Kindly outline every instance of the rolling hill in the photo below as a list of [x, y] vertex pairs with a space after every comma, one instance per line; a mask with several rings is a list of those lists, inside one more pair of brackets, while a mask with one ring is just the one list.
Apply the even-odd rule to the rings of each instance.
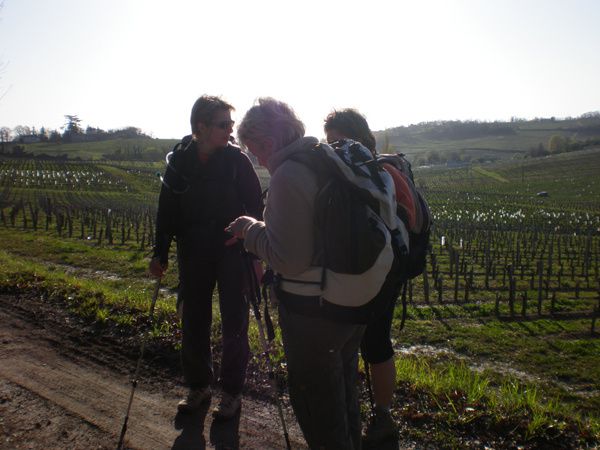
[[[600, 145], [600, 113], [596, 112], [583, 115], [577, 118], [559, 119], [554, 118], [529, 120], [515, 119], [509, 122], [449, 121], [426, 122], [413, 125], [396, 127], [374, 132], [380, 152], [402, 152], [418, 165], [474, 162], [479, 163], [510, 159], [519, 159], [534, 153], [539, 156], [556, 151], [557, 146], [563, 146], [562, 151], [571, 151]], [[173, 139], [155, 139], [147, 137], [136, 137], [97, 141], [78, 142], [57, 144], [48, 142], [27, 144], [9, 143], [0, 154], [14, 156], [93, 160], [137, 160], [156, 161], [161, 160], [167, 152], [171, 150], [177, 141]]]
[[560, 119], [539, 119], [528, 121], [516, 119], [510, 122], [470, 122], [452, 121], [428, 122], [407, 126], [397, 127], [375, 132], [379, 151], [404, 153], [412, 160], [422, 164], [450, 161], [459, 162], [469, 161], [484, 162], [523, 157], [531, 153], [533, 149], [550, 150], [552, 136], [560, 136], [554, 140], [568, 145], [579, 144], [584, 147], [595, 141], [600, 145], [600, 113], [589, 113], [578, 118]]

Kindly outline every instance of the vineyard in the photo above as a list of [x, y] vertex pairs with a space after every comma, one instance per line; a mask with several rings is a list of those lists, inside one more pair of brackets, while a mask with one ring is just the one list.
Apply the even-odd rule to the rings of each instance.
[[[429, 302], [433, 297], [437, 302], [469, 303], [472, 299], [480, 303], [489, 299], [496, 315], [508, 312], [510, 316], [547, 313], [553, 315], [562, 312], [588, 312], [594, 326], [600, 304], [599, 266], [600, 244], [600, 182], [593, 176], [600, 171], [600, 153], [596, 150], [576, 155], [561, 155], [541, 162], [523, 163], [507, 162], [485, 170], [479, 167], [453, 170], [423, 170], [416, 176], [430, 203], [435, 216], [434, 243], [430, 257], [429, 275], [424, 278], [419, 300]], [[480, 310], [485, 311], [490, 305], [481, 305]]]
[[152, 242], [157, 193], [160, 182], [156, 175], [158, 166], [151, 164], [108, 165], [62, 162], [6, 160], [0, 162], [0, 187], [2, 194], [0, 201], [0, 220], [5, 227], [20, 227], [26, 230], [53, 232], [59, 237], [78, 238], [111, 245], [117, 242], [124, 244], [133, 240], [143, 250]]
[[[582, 155], [559, 155], [550, 162], [514, 163], [505, 163], [494, 168], [494, 172], [479, 167], [453, 170], [433, 169], [418, 171], [416, 177], [431, 206], [435, 222], [428, 274], [418, 281], [420, 292], [416, 292], [416, 286], [410, 286], [410, 300], [467, 303], [474, 294], [477, 302], [492, 297], [497, 315], [507, 304], [513, 317], [520, 301], [520, 315], [525, 315], [535, 300], [537, 313], [566, 311], [572, 309], [593, 311], [598, 292], [600, 243], [600, 183], [593, 175], [600, 172], [599, 152], [592, 151]], [[152, 245], [161, 165], [152, 163], [106, 164], [70, 162], [0, 160], [0, 220], [3, 227], [51, 233], [61, 237], [93, 241], [96, 245], [135, 244], [142, 250]], [[549, 197], [539, 196], [542, 189]], [[546, 309], [546, 299], [552, 299]]]
[[[561, 155], [537, 161], [518, 160], [480, 167], [417, 170], [415, 176], [434, 213], [433, 243], [426, 273], [408, 287], [406, 329], [396, 333], [397, 344], [404, 357], [398, 364], [406, 390], [417, 384], [429, 391], [438, 392], [440, 378], [459, 372], [461, 394], [434, 395], [438, 400], [430, 415], [446, 423], [448, 433], [443, 434], [447, 440], [458, 429], [469, 429], [472, 424], [486, 422], [480, 405], [496, 404], [499, 397], [482, 395], [479, 391], [491, 383], [501, 392], [500, 398], [510, 399], [515, 392], [540, 398], [542, 405], [524, 407], [518, 402], [500, 408], [497, 420], [510, 422], [516, 430], [524, 416], [532, 419], [525, 434], [560, 429], [561, 420], [547, 421], [557, 404], [562, 413], [596, 417], [600, 408], [600, 344], [599, 340], [600, 296], [599, 256], [600, 252], [600, 185], [596, 174], [600, 173], [600, 149], [575, 154]], [[402, 415], [410, 417], [414, 412], [404, 411]]]
[[[552, 436], [553, 430], [565, 430], [567, 418], [578, 417], [580, 438], [586, 442], [600, 436], [600, 319], [600, 180], [600, 148], [534, 160], [518, 159], [484, 166], [415, 169], [415, 178], [429, 203], [435, 220], [427, 271], [409, 284], [406, 295], [407, 315], [404, 331], [398, 328], [403, 309], [398, 305], [394, 329], [397, 351], [403, 355], [397, 362], [399, 391], [410, 397], [418, 388], [436, 399], [434, 408], [430, 405], [396, 406], [399, 420], [414, 422], [418, 408], [424, 429], [435, 428], [444, 441], [450, 432], [460, 435], [481, 421], [490, 421], [490, 408], [494, 410], [494, 420], [511, 422], [507, 426], [524, 440]], [[129, 255], [120, 267], [111, 267], [110, 257], [69, 259], [69, 264], [91, 269], [93, 263], [121, 276], [139, 277], [122, 284], [143, 286], [141, 268], [146, 262], [154, 236], [154, 224], [162, 164], [125, 162], [67, 162], [0, 159], [0, 231], [7, 254], [35, 265], [37, 277], [44, 266], [66, 262], [32, 245], [31, 236], [49, 247], [63, 248], [67, 245], [88, 256], [113, 251]], [[449, 393], [440, 396], [435, 376], [443, 377], [462, 369], [461, 382], [469, 381], [470, 388], [452, 386]], [[156, 334], [177, 334], [173, 303], [162, 303], [165, 324]], [[490, 392], [502, 392], [506, 401], [508, 387], [520, 399], [532, 397], [531, 403], [505, 404]], [[170, 269], [165, 296], [173, 296], [176, 286], [176, 270]], [[130, 309], [120, 295], [115, 295], [115, 307]], [[502, 416], [504, 408], [513, 408], [516, 419]], [[265, 170], [259, 168], [263, 188], [269, 183]], [[125, 264], [136, 264], [137, 272], [124, 270]]]

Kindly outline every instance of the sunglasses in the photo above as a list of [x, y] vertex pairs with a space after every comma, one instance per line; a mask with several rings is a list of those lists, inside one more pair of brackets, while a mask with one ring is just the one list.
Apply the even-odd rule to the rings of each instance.
[[231, 120], [226, 120], [212, 124], [210, 125], [218, 128], [222, 130], [227, 130], [231, 128], [232, 128], [235, 123], [235, 121]]

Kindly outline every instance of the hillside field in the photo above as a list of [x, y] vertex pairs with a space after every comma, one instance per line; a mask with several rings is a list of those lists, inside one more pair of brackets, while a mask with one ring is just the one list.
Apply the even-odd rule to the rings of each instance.
[[384, 150], [404, 153], [415, 162], [431, 152], [454, 157], [457, 161], [464, 160], [484, 162], [508, 159], [519, 159], [527, 155], [530, 150], [543, 145], [548, 151], [553, 135], [572, 142], [600, 139], [600, 116], [592, 115], [588, 117], [561, 119], [516, 120], [511, 122], [463, 122], [455, 121], [423, 123], [404, 127], [397, 127], [375, 132], [379, 152]]
[[[515, 120], [508, 122], [447, 121], [423, 123], [387, 129], [374, 132], [380, 152], [403, 152], [417, 165], [432, 164], [444, 164], [449, 160], [451, 164], [482, 163], [510, 159], [521, 159], [530, 155], [533, 149], [540, 149], [552, 153], [561, 148], [567, 152], [566, 146], [588, 147], [592, 144], [600, 145], [600, 113], [591, 113], [577, 118], [555, 119]], [[16, 151], [38, 157], [89, 160], [162, 161], [167, 153], [173, 149], [178, 140], [138, 137], [106, 140], [63, 143], [42, 142], [29, 144], [5, 143], [0, 148], [0, 155], [12, 154]], [[315, 137], [323, 138], [323, 133]]]

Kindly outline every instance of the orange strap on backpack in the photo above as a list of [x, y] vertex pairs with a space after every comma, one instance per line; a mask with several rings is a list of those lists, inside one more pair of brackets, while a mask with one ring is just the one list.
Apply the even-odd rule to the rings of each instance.
[[411, 190], [406, 180], [401, 172], [394, 166], [388, 163], [383, 163], [382, 166], [392, 177], [395, 187], [397, 203], [406, 211], [408, 219], [408, 224], [410, 231], [418, 232], [417, 215], [416, 207]]

